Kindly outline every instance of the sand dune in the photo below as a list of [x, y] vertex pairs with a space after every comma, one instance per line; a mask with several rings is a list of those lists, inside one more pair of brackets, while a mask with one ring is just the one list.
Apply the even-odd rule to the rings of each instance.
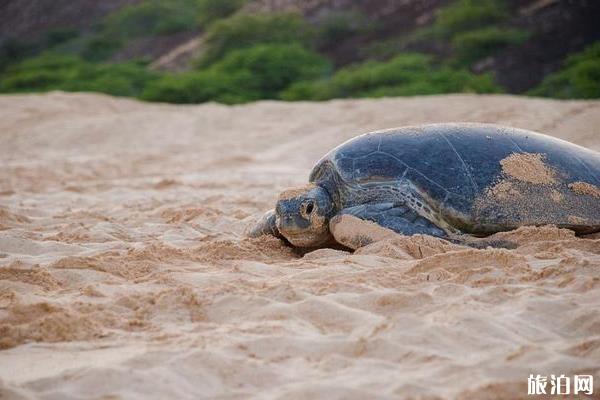
[[233, 107], [211, 104], [196, 106], [156, 105], [98, 95], [53, 93], [0, 98], [0, 398], [83, 399], [177, 398], [184, 399], [349, 399], [526, 398], [528, 374], [593, 374], [600, 394], [600, 234], [578, 239], [572, 232], [551, 227], [525, 228], [498, 236], [519, 243], [517, 249], [473, 249], [422, 236], [393, 238], [361, 248], [354, 253], [327, 248], [301, 255], [272, 238], [247, 239], [243, 233], [273, 204], [280, 190], [305, 183], [312, 164], [331, 147], [365, 131], [425, 122], [472, 121], [499, 123], [544, 132], [600, 151], [600, 101], [556, 101], [504, 96], [461, 95], [316, 103], [263, 102]]

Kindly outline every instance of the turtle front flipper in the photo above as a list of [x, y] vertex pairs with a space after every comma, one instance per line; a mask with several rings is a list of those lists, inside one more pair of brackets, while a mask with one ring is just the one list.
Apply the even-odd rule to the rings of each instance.
[[403, 204], [395, 203], [376, 203], [351, 207], [343, 210], [330, 220], [330, 230], [336, 241], [348, 247], [355, 249], [366, 245], [370, 243], [390, 238], [398, 234], [409, 236], [416, 234], [424, 234], [442, 238], [446, 238], [447, 233]]
[[277, 227], [276, 220], [276, 214], [274, 210], [270, 210], [263, 215], [256, 225], [247, 235], [254, 238], [259, 237], [265, 235], [271, 235], [279, 238], [283, 238], [279, 231]]

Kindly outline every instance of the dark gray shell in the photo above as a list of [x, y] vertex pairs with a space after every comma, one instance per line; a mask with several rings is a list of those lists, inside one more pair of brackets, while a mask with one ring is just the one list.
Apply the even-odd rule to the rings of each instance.
[[[412, 188], [426, 208], [453, 227], [469, 233], [487, 233], [514, 228], [523, 225], [553, 224], [583, 232], [600, 231], [600, 154], [568, 142], [530, 131], [487, 124], [431, 124], [370, 133], [351, 139], [326, 154], [314, 167], [309, 180], [325, 188], [333, 197], [338, 209], [371, 202], [402, 200], [406, 188]], [[501, 161], [516, 153], [540, 154], [544, 163], [553, 173], [553, 182], [540, 184], [516, 179], [503, 172]], [[573, 189], [581, 183], [599, 192], [582, 192]], [[511, 189], [503, 193], [497, 193], [501, 182]]]

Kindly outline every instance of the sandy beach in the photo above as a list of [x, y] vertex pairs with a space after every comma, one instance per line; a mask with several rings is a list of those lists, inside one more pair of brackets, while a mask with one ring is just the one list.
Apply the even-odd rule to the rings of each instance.
[[368, 245], [353, 253], [326, 248], [304, 254], [293, 251], [275, 238], [246, 239], [245, 233], [286, 187], [304, 184], [314, 163], [333, 146], [364, 132], [412, 124], [455, 121], [490, 122], [543, 132], [600, 151], [600, 101], [555, 101], [504, 95], [455, 95], [369, 100], [337, 100], [321, 103], [286, 103], [266, 101], [236, 106], [210, 104], [187, 106], [152, 104], [95, 94], [52, 93], [40, 95], [0, 95], [0, 399], [512, 399], [527, 398], [527, 379], [530, 374], [594, 374], [596, 395], [600, 395], [600, 233], [581, 238], [555, 227], [527, 228], [498, 235], [520, 244], [516, 249], [474, 249], [423, 236], [399, 237]]

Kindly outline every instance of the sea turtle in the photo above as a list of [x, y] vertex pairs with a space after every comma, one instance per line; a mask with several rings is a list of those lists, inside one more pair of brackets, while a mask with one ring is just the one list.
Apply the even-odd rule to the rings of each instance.
[[313, 168], [306, 186], [287, 190], [280, 194], [275, 210], [268, 212], [250, 234], [255, 237], [266, 233], [282, 237], [295, 247], [317, 247], [336, 241], [349, 247], [356, 248], [394, 231], [404, 235], [424, 234], [459, 242], [468, 242], [468, 238], [483, 237], [496, 232], [511, 230], [524, 225], [540, 225], [551, 224], [585, 234], [600, 231], [600, 153], [545, 135], [525, 130], [488, 124], [460, 123], [446, 123], [405, 127], [363, 134], [344, 143], [327, 153]]

